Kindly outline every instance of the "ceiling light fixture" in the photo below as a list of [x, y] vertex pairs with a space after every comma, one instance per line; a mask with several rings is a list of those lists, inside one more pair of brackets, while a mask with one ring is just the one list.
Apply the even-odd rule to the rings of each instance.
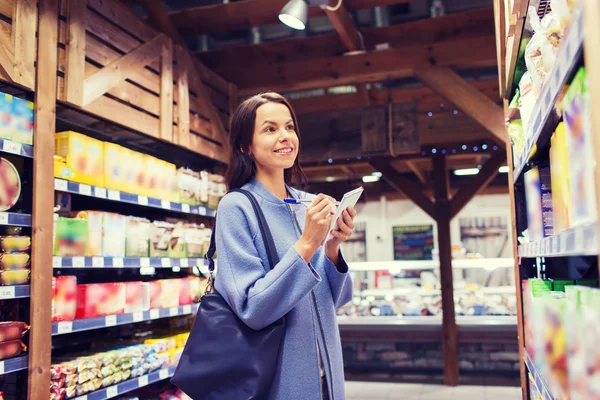
[[501, 167], [500, 167], [498, 171], [500, 172], [498, 173], [508, 173], [509, 171], [509, 167], [507, 166], [503, 166]]
[[308, 14], [308, 3], [304, 0], [290, 0], [282, 9], [279, 15], [279, 20], [284, 24], [293, 29], [300, 30], [304, 30], [306, 26]]
[[370, 175], [375, 176], [380, 178], [381, 176], [382, 178], [382, 173], [377, 171], [374, 172]]
[[476, 175], [479, 173], [479, 169], [477, 168], [468, 168], [464, 169], [458, 169], [454, 171], [454, 175], [459, 176], [465, 176]]
[[335, 181], [335, 178], [331, 176], [325, 178], [326, 182], [331, 182]]
[[363, 176], [362, 181], [365, 183], [371, 183], [379, 181], [380, 178], [376, 176], [372, 175], [368, 175], [370, 176]]

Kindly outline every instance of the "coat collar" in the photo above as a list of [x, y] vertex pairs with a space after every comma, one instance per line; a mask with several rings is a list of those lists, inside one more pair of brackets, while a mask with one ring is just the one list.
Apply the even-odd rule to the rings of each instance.
[[[280, 199], [271, 192], [254, 176], [248, 183], [243, 186], [243, 189], [249, 190], [252, 193], [261, 197], [266, 201], [276, 204], [285, 205], [284, 201]], [[290, 186], [286, 185], [287, 190], [294, 198], [298, 198], [298, 191]]]

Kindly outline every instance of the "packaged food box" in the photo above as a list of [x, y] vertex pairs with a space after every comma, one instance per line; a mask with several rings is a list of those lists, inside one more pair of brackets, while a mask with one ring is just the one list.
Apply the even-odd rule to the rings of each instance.
[[594, 151], [593, 134], [591, 124], [591, 110], [585, 69], [581, 68], [574, 78], [563, 100], [563, 116], [569, 156], [569, 184], [571, 199], [570, 219], [572, 226], [589, 222], [597, 221], [596, 205], [595, 180], [595, 169], [596, 161]]
[[168, 308], [175, 307], [179, 306], [180, 280], [181, 279], [165, 279], [159, 281], [161, 286], [162, 301], [161, 308]]
[[161, 172], [160, 191], [166, 194], [165, 198], [173, 202], [180, 202], [177, 186], [177, 169], [175, 165], [171, 163], [161, 160], [162, 165]]
[[56, 322], [61, 321], [71, 321], [75, 319], [77, 308], [77, 280], [76, 276], [67, 276], [64, 275], [60, 276], [52, 277], [52, 290], [53, 294], [52, 299], [52, 320]]
[[88, 239], [87, 244], [87, 256], [103, 256], [103, 229], [104, 223], [103, 212], [99, 211], [80, 211], [76, 216], [76, 218], [86, 220], [87, 222], [87, 235]]
[[88, 284], [77, 286], [77, 312], [76, 319], [89, 318], [124, 313], [126, 301], [126, 289], [124, 283], [114, 283]]
[[552, 392], [553, 393], [560, 394], [560, 398], [567, 398], [569, 389], [568, 386], [568, 376], [567, 355], [566, 322], [570, 322], [570, 318], [567, 317], [570, 303], [565, 297], [557, 298], [550, 296], [544, 297], [544, 338], [544, 357], [549, 371], [547, 380]]
[[201, 182], [199, 195], [198, 204], [203, 207], [208, 207], [209, 194], [210, 186], [209, 175], [207, 171], [200, 171], [200, 182]]
[[12, 108], [11, 135], [11, 139], [16, 142], [28, 145], [33, 145], [34, 108], [34, 103], [17, 97], [13, 97]]
[[70, 180], [81, 183], [95, 186], [104, 187], [104, 143], [100, 141], [73, 131], [60, 132], [56, 134], [56, 154], [65, 159], [65, 165], [70, 171]]
[[139, 281], [134, 282], [128, 282], [124, 283], [126, 287], [126, 299], [125, 312], [129, 313], [148, 310], [144, 308], [143, 299], [143, 282]]
[[187, 258], [199, 258], [203, 257], [205, 253], [204, 249], [205, 239], [205, 233], [204, 229], [199, 226], [195, 224], [185, 224], [184, 228], [185, 232], [185, 240], [187, 251]]
[[6, 158], [0, 157], [0, 211], [5, 211], [9, 210], [16, 205], [19, 200], [21, 193], [21, 179], [18, 171], [14, 164], [7, 160]]
[[169, 255], [170, 243], [174, 227], [174, 224], [169, 223], [161, 221], [153, 221], [151, 228], [151, 239], [152, 243], [150, 247], [150, 257], [168, 257]]
[[21, 252], [23, 253], [0, 253], [0, 270], [18, 270], [28, 268], [30, 264], [30, 254]]
[[552, 280], [553, 286], [553, 290], [556, 291], [566, 292], [566, 287], [575, 285], [575, 281], [573, 280]]
[[0, 93], [0, 138], [7, 139], [11, 139], [12, 131], [11, 133], [12, 125], [12, 121], [13, 117], [12, 110], [13, 96], [5, 93]]
[[187, 247], [185, 241], [185, 225], [182, 221], [175, 223], [173, 231], [170, 244], [169, 257], [174, 258], [185, 258], [187, 255]]
[[142, 298], [143, 310], [145, 311], [150, 309], [151, 307], [151, 291], [150, 282], [143, 282], [142, 285]]
[[540, 186], [540, 176], [538, 167], [535, 167], [524, 173], [526, 201], [528, 229], [529, 237], [531, 241], [539, 241], [544, 237], [543, 233], [542, 202], [542, 196]]
[[199, 277], [188, 277], [189, 281], [190, 289], [190, 293], [193, 300], [193, 302], [199, 302], [204, 293], [206, 285], [205, 285]]
[[25, 252], [30, 250], [31, 246], [31, 236], [0, 236], [0, 249], [4, 252]]
[[568, 312], [571, 313], [571, 319], [565, 325], [567, 340], [567, 363], [570, 398], [574, 400], [586, 399], [586, 370], [584, 346], [584, 335], [583, 330], [584, 324], [582, 310], [583, 304], [585, 304], [585, 292], [591, 291], [591, 288], [579, 286], [566, 286], [565, 291], [566, 297], [570, 303]]
[[199, 173], [198, 173], [186, 168], [179, 168], [177, 171], [177, 179], [179, 194], [179, 201], [185, 204], [196, 205], [197, 194], [199, 194], [201, 185], [200, 177]]
[[571, 206], [571, 202], [569, 186], [569, 160], [566, 135], [563, 122], [558, 124], [555, 132], [551, 138], [550, 156], [551, 172], [552, 200], [554, 223], [554, 233], [558, 234], [570, 227], [570, 218], [569, 211]]
[[104, 173], [105, 187], [108, 189], [127, 192], [126, 172], [128, 167], [125, 160], [123, 158], [128, 151], [128, 150], [116, 144], [108, 142], [104, 142]]
[[25, 334], [30, 328], [25, 322], [15, 321], [7, 321], [5, 322], [0, 322], [0, 342], [4, 342], [14, 340], [19, 340], [23, 338]]
[[586, 376], [585, 378], [587, 399], [595, 399], [600, 398], [600, 388], [598, 384], [600, 381], [600, 349], [597, 345], [597, 341], [600, 334], [600, 290], [593, 289], [588, 291], [582, 292], [581, 301], [582, 305], [583, 325], [582, 334], [583, 351], [585, 355]]
[[150, 281], [149, 284], [149, 301], [151, 309], [155, 309], [162, 308], [163, 300], [162, 285], [160, 281]]
[[161, 194], [160, 189], [161, 169], [162, 165], [161, 160], [154, 157], [148, 155], [144, 155], [144, 173], [143, 194], [150, 197], [168, 200], [169, 199]]
[[85, 256], [87, 251], [87, 239], [88, 233], [87, 220], [83, 219], [58, 217], [56, 224], [55, 241], [55, 250], [54, 252], [56, 256]]
[[128, 162], [126, 174], [128, 188], [127, 192], [140, 195], [144, 195], [144, 184], [146, 180], [145, 175], [144, 166], [145, 168], [144, 155], [143, 154], [135, 151], [129, 150], [127, 156]]
[[126, 256], [131, 257], [149, 257], [149, 249], [150, 231], [151, 225], [149, 220], [143, 218], [133, 217], [126, 217]]
[[191, 281], [187, 278], [181, 278], [180, 281], [179, 288], [180, 286], [179, 295], [179, 305], [184, 306], [182, 305], [187, 305], [192, 304], [193, 300], [191, 293], [190, 282]]
[[552, 290], [552, 282], [548, 280], [534, 279], [522, 280], [523, 296], [524, 328], [525, 347], [530, 356], [531, 359], [535, 361], [535, 327], [533, 321], [533, 304], [534, 298], [537, 298]]
[[103, 237], [103, 243], [102, 247], [104, 256], [109, 257], [125, 257], [127, 219], [125, 216], [113, 213], [104, 212], [103, 215], [104, 230]]

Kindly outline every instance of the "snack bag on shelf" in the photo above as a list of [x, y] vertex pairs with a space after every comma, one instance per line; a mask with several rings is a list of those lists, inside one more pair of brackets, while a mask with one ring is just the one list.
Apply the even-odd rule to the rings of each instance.
[[31, 246], [31, 236], [16, 236], [0, 236], [0, 250], [4, 252], [11, 253], [17, 253], [26, 252], [30, 250]]
[[103, 240], [103, 212], [99, 211], [81, 211], [76, 214], [76, 218], [86, 220], [87, 222], [87, 235], [88, 239], [86, 256], [102, 256], [103, 254], [102, 248]]
[[220, 186], [219, 175], [213, 174], [209, 174], [209, 175], [208, 208], [213, 209], [217, 209], [218, 204], [220, 199], [219, 194], [220, 196]]
[[76, 276], [63, 276], [52, 277], [52, 289], [53, 293], [52, 302], [52, 320], [56, 322], [61, 321], [70, 321], [75, 319], [77, 308], [77, 280]]
[[535, 7], [529, 7], [528, 12], [531, 26], [535, 33], [526, 47], [525, 55], [525, 59], [527, 70], [531, 75], [533, 82], [533, 90], [537, 99], [540, 95], [543, 87], [555, 62], [555, 51], [554, 44], [558, 44], [560, 37], [560, 28], [558, 20], [551, 14], [546, 15], [540, 22]]
[[185, 241], [185, 232], [184, 223], [180, 221], [175, 224], [172, 235], [171, 240], [169, 253], [169, 257], [174, 258], [185, 258], [187, 254], [186, 248], [187, 248]]
[[27, 350], [27, 348], [20, 339], [15, 340], [7, 341], [0, 343], [0, 360], [3, 360], [9, 358], [15, 357], [19, 355], [23, 352]]
[[149, 246], [151, 225], [149, 220], [143, 218], [133, 217], [127, 217], [126, 232], [126, 256], [131, 257], [149, 257]]
[[80, 319], [124, 313], [126, 301], [126, 289], [123, 283], [116, 282], [112, 283], [88, 284], [77, 286], [77, 309], [76, 318]]
[[103, 243], [102, 247], [104, 257], [124, 257], [126, 252], [125, 250], [126, 246], [126, 237], [127, 217], [113, 213], [104, 212], [103, 215], [104, 226], [103, 231]]
[[65, 160], [65, 166], [69, 171], [69, 175], [68, 179], [72, 181], [95, 186], [104, 187], [104, 143], [100, 141], [73, 131], [60, 132], [56, 134], [56, 154]]
[[0, 253], [0, 270], [7, 271], [16, 270], [20, 270], [28, 268], [30, 264], [30, 255], [24, 251], [19, 253]]
[[522, 124], [525, 137], [530, 134], [529, 125], [534, 107], [538, 97], [534, 91], [534, 85], [532, 77], [529, 72], [525, 72], [519, 82], [519, 86], [520, 96], [518, 101]]
[[33, 144], [34, 107], [34, 103], [17, 97], [13, 97], [12, 108], [11, 139], [16, 142], [29, 145]]
[[15, 270], [8, 270], [0, 271], [0, 286], [7, 286], [24, 285], [29, 283], [30, 279], [30, 270], [27, 268], [23, 269]]
[[185, 168], [179, 168], [177, 172], [177, 179], [179, 194], [179, 199], [181, 203], [193, 205], [197, 205], [197, 198], [200, 191], [201, 183], [200, 178], [200, 174], [189, 169]]
[[564, 124], [567, 141], [569, 164], [569, 184], [571, 199], [570, 221], [572, 226], [597, 220], [596, 206], [595, 179], [596, 160], [593, 148], [593, 133], [591, 127], [591, 110], [585, 69], [581, 68], [574, 78], [562, 102], [564, 113], [563, 111]]
[[551, 170], [552, 199], [554, 222], [554, 234], [558, 234], [570, 227], [570, 214], [571, 202], [569, 180], [569, 164], [568, 151], [564, 123], [560, 122], [551, 138], [550, 156]]
[[169, 257], [169, 251], [172, 234], [175, 225], [167, 222], [159, 221], [153, 221], [151, 229], [151, 236], [150, 257]]
[[535, 325], [533, 320], [534, 318], [534, 299], [535, 299], [552, 290], [552, 283], [547, 280], [536, 279], [522, 280], [523, 295], [524, 331], [525, 347], [532, 360], [536, 361], [535, 346]]
[[56, 230], [55, 249], [54, 254], [57, 256], [85, 256], [87, 252], [88, 226], [87, 220], [83, 219], [58, 217], [56, 225]]
[[199, 226], [195, 224], [185, 224], [184, 226], [185, 236], [184, 240], [185, 240], [187, 251], [187, 258], [199, 258], [203, 257], [204, 253], [204, 230]]

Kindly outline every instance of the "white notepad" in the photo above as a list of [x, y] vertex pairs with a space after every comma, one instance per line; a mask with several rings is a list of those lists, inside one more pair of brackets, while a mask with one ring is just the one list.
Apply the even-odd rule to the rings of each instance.
[[327, 236], [326, 241], [332, 237], [331, 232], [333, 230], [339, 230], [337, 222], [338, 218], [342, 217], [342, 212], [349, 207], [354, 207], [358, 201], [364, 190], [362, 186], [358, 188], [346, 193], [343, 197], [338, 206], [335, 214], [329, 228], [329, 232]]

